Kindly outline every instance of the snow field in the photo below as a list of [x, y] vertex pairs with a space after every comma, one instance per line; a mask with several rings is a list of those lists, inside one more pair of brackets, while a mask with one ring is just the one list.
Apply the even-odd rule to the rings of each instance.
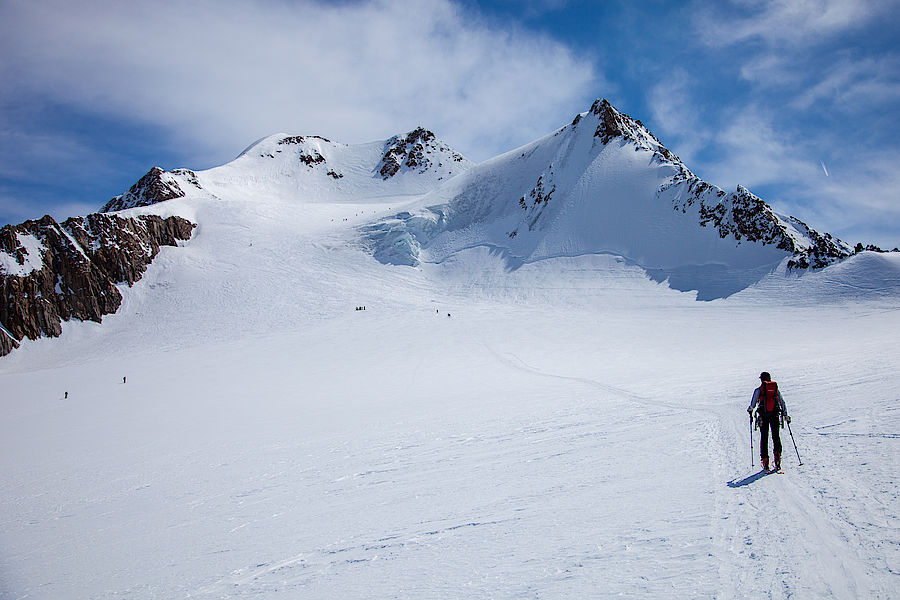
[[[410, 309], [372, 305], [280, 334], [88, 361], [78, 357], [62, 368], [4, 374], [4, 393], [3, 587], [10, 597], [471, 597], [563, 597], [599, 595], [690, 597], [792, 596], [890, 597], [896, 589], [896, 422], [896, 362], [884, 324], [896, 322], [896, 311], [861, 314], [833, 306], [828, 330], [797, 309], [695, 305], [672, 308], [598, 311], [571, 307], [562, 318], [546, 304], [455, 300]], [[786, 434], [785, 474], [740, 484], [750, 473], [745, 407], [760, 363], [771, 368], [783, 387], [805, 464], [799, 468]], [[793, 322], [791, 332], [766, 347], [734, 342], [751, 338], [761, 312], [776, 323]], [[846, 397], [849, 410], [819, 401], [824, 394]], [[804, 345], [832, 350], [814, 361]]]

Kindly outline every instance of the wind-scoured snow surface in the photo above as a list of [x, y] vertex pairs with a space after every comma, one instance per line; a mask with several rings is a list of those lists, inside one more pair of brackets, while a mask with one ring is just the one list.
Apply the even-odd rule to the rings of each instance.
[[[787, 272], [785, 254], [737, 292], [707, 303], [655, 280], [613, 246], [560, 252], [527, 247], [517, 254], [479, 242], [431, 244], [417, 267], [379, 263], [361, 230], [417, 211], [435, 197], [421, 197], [445, 174], [400, 169], [392, 180], [373, 172], [385, 154], [383, 144], [350, 148], [311, 138], [280, 144], [274, 135], [222, 168], [176, 176], [183, 197], [129, 211], [179, 215], [199, 224], [189, 244], [163, 249], [142, 280], [123, 292], [123, 306], [101, 324], [67, 322], [61, 339], [30, 341], [0, 363], [0, 598], [55, 598], [893, 598], [900, 594], [900, 499], [897, 475], [900, 441], [900, 349], [900, 259], [865, 252], [819, 272]], [[761, 370], [771, 371], [787, 402], [802, 466], [785, 431], [784, 475], [760, 475], [757, 449], [752, 469], [747, 406]], [[614, 230], [627, 225], [611, 215]]]

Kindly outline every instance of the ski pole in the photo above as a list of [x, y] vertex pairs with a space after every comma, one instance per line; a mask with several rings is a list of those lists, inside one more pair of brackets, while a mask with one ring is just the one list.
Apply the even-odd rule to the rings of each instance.
[[752, 413], [749, 413], [750, 419], [750, 437], [751, 459], [751, 470], [755, 465], [753, 455], [754, 454], [752, 434], [753, 430], [753, 417]]
[[793, 444], [795, 448], [795, 452], [797, 453], [799, 465], [802, 466], [803, 464], [799, 454], [795, 440], [791, 430], [790, 424], [790, 420], [788, 420], [787, 423], [788, 428]]

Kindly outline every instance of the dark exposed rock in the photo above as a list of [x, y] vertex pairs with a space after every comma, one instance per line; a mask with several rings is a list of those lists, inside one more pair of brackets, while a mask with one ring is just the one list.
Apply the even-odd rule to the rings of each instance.
[[547, 191], [545, 189], [544, 177], [542, 174], [529, 194], [533, 202], [533, 206], [536, 206], [542, 203], [549, 203], [553, 193], [557, 190], [554, 184], [551, 190]]
[[[325, 163], [326, 159], [314, 148], [304, 147], [298, 154], [298, 159], [303, 163], [310, 167]], [[304, 145], [308, 139], [315, 139], [330, 143], [328, 139], [318, 136], [289, 136], [278, 141], [278, 145]], [[269, 154], [272, 159], [274, 155]]]
[[613, 108], [609, 102], [605, 98], [597, 101], [592, 105], [591, 112], [599, 117], [600, 122], [595, 133], [595, 137], [599, 137], [602, 143], [606, 144], [613, 138], [626, 135], [628, 131], [623, 115]]
[[[124, 209], [145, 206], [185, 196], [184, 192], [175, 180], [166, 171], [159, 167], [154, 167], [124, 194], [111, 199], [101, 210], [101, 212], [111, 212]], [[199, 188], [199, 183], [194, 172], [186, 169], [180, 169], [172, 172], [184, 176], [194, 185]]]
[[[788, 263], [788, 268], [818, 269], [848, 257], [853, 253], [848, 245], [828, 234], [822, 234], [792, 216], [786, 221], [778, 217], [767, 203], [742, 186], [730, 194], [699, 179], [687, 170], [673, 178], [673, 183], [661, 188], [661, 192], [675, 185], [686, 185], [688, 191], [673, 208], [686, 212], [688, 206], [698, 205], [699, 225], [716, 227], [721, 238], [731, 237], [739, 244], [743, 241], [772, 245], [794, 255]], [[791, 228], [797, 231], [793, 236], [790, 232]]]
[[[123, 299], [115, 284], [126, 283], [130, 286], [140, 279], [161, 246], [176, 246], [178, 240], [189, 240], [195, 225], [182, 218], [173, 216], [166, 219], [153, 215], [125, 218], [114, 215], [96, 213], [87, 216], [71, 218], [60, 224], [49, 216], [0, 229], [0, 250], [13, 260], [6, 265], [20, 266], [19, 270], [4, 268], [0, 263], [0, 324], [5, 331], [0, 331], [0, 356], [7, 354], [17, 345], [9, 341], [10, 335], [16, 342], [24, 338], [35, 339], [43, 335], [55, 337], [61, 334], [61, 321], [75, 319], [100, 322], [103, 315], [115, 313]], [[22, 237], [31, 243], [23, 244]]]
[[[450, 148], [440, 144], [433, 132], [419, 127], [404, 137], [400, 136], [394, 136], [386, 142], [383, 156], [377, 168], [378, 173], [386, 180], [397, 174], [403, 167], [423, 173], [432, 166], [432, 162], [428, 155], [433, 151], [445, 154], [451, 152]], [[451, 159], [457, 162], [462, 162], [464, 158], [453, 151]]]
[[330, 140], [320, 136], [289, 136], [278, 141], [279, 145], [302, 144], [308, 139], [318, 139], [330, 143]]
[[519, 206], [526, 210], [526, 218], [528, 221], [528, 230], [533, 231], [543, 213], [543, 212], [556, 190], [555, 184], [551, 185], [549, 190], [547, 190], [548, 185], [545, 181], [545, 175], [547, 175], [547, 180], [552, 181], [553, 177], [552, 164], [548, 172], [540, 175], [535, 185], [526, 197], [531, 199], [530, 207], [524, 195], [519, 201]]
[[[651, 151], [658, 161], [671, 163], [681, 167], [688, 173], [681, 163], [680, 159], [664, 146], [640, 120], [636, 120], [626, 114], [620, 112], [605, 99], [599, 99], [594, 102], [589, 113], [597, 117], [599, 121], [593, 137], [599, 138], [603, 145], [608, 144], [611, 140], [620, 137], [631, 142], [636, 150], [641, 149]], [[571, 126], [576, 126], [581, 122], [581, 118], [576, 117]]]
[[791, 217], [791, 221], [795, 228], [804, 233], [812, 242], [810, 247], [799, 251], [795, 251], [795, 255], [787, 266], [792, 269], [797, 268], [804, 269], [808, 268], [820, 269], [854, 254], [848, 246], [828, 233], [823, 234], [809, 227], [799, 219]]
[[307, 153], [301, 152], [299, 155], [299, 160], [308, 166], [312, 167], [312, 166], [326, 162], [326, 160], [319, 152], [314, 151]]

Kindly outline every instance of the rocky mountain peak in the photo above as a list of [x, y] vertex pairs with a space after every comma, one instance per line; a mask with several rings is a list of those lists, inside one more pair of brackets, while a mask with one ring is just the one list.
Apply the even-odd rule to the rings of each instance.
[[177, 198], [186, 196], [175, 176], [179, 176], [183, 180], [199, 189], [200, 185], [195, 173], [187, 169], [178, 169], [169, 173], [156, 165], [124, 194], [113, 198], [101, 208], [101, 212], [109, 212], [150, 205]]
[[395, 136], [386, 141], [382, 158], [377, 168], [377, 172], [386, 180], [405, 170], [424, 173], [434, 166], [442, 166], [445, 161], [464, 163], [465, 159], [437, 138], [434, 133], [420, 126], [404, 136]]
[[661, 162], [669, 162], [676, 165], [680, 170], [686, 170], [680, 159], [661, 143], [640, 120], [634, 119], [628, 115], [619, 111], [606, 98], [600, 98], [595, 101], [588, 112], [580, 114], [573, 120], [571, 127], [578, 126], [586, 115], [597, 121], [594, 137], [600, 140], [601, 144], [605, 146], [615, 139], [620, 138], [629, 141], [639, 148], [653, 152]]
[[[628, 136], [632, 128], [624, 116], [620, 113], [604, 98], [596, 100], [590, 109], [590, 113], [598, 117], [600, 122], [595, 133], [595, 137], [599, 137], [602, 143], [606, 144], [613, 138], [621, 136]], [[629, 122], [632, 119], [627, 118]]]

